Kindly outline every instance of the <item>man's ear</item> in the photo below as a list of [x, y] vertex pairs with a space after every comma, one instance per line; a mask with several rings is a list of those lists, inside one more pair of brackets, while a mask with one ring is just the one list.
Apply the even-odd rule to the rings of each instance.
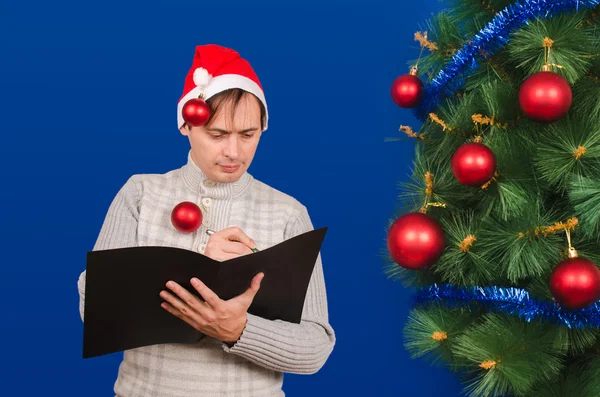
[[186, 124], [185, 124], [179, 129], [182, 135], [187, 136], [189, 135], [190, 130]]

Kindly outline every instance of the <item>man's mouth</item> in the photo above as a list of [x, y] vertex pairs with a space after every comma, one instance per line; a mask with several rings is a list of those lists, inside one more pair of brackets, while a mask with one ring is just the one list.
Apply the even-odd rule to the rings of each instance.
[[220, 166], [224, 172], [229, 173], [233, 173], [237, 171], [240, 167], [240, 165], [238, 164], [236, 165], [220, 165]]

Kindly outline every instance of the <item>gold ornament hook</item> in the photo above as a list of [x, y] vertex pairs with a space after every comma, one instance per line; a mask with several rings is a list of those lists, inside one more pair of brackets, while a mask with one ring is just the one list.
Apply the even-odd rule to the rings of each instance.
[[556, 68], [564, 69], [564, 67], [560, 65], [556, 64], [549, 64], [549, 62], [551, 47], [553, 46], [554, 40], [550, 39], [549, 37], [545, 37], [543, 42], [543, 46], [545, 49], [545, 59], [544, 64], [542, 67], [542, 71], [547, 72], [551, 71], [551, 67], [558, 67]]
[[414, 36], [415, 41], [419, 42], [421, 46], [421, 50], [417, 61], [415, 65], [411, 69], [410, 74], [416, 76], [418, 71], [418, 65], [420, 61], [423, 51], [425, 47], [429, 48], [431, 51], [435, 51], [438, 49], [437, 44], [428, 40], [428, 32], [426, 31], [424, 32], [416, 32]]
[[572, 246], [571, 239], [570, 229], [566, 229], [566, 234], [569, 248], [568, 249], [568, 257], [571, 258], [578, 258], [578, 253], [576, 249]]

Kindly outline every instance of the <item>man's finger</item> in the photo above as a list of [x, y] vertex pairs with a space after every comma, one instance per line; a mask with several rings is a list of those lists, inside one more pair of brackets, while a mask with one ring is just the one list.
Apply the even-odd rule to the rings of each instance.
[[214, 255], [210, 257], [213, 259], [222, 262], [227, 260], [239, 257], [241, 256], [238, 254], [233, 254], [225, 252], [222, 252], [217, 255]]
[[191, 326], [197, 330], [199, 330], [199, 324], [190, 317], [186, 315], [169, 303], [165, 302], [163, 302], [160, 306], [168, 312], [184, 321]]
[[192, 309], [186, 304], [175, 296], [165, 291], [161, 291], [160, 297], [164, 299], [168, 305], [181, 314], [181, 315], [190, 317], [193, 316], [194, 310]]
[[192, 278], [191, 281], [192, 286], [195, 288], [205, 301], [212, 309], [216, 310], [224, 303], [217, 295], [200, 280], [197, 278]]
[[176, 297], [166, 291], [161, 292], [160, 296], [184, 314], [192, 316], [194, 312], [203, 315], [209, 309], [206, 304], [202, 302], [195, 296], [177, 283], [170, 281], [166, 285], [176, 296]]
[[217, 233], [224, 238], [230, 240], [238, 241], [246, 245], [251, 248], [256, 248], [256, 243], [248, 236], [242, 231], [242, 229], [236, 226], [226, 228]]
[[240, 256], [239, 254], [235, 254], [224, 252], [223, 251], [220, 255], [220, 261], [223, 261], [239, 257]]
[[261, 283], [264, 277], [264, 273], [261, 272], [255, 276], [252, 280], [249, 288], [242, 294], [237, 297], [242, 300], [246, 303], [247, 307], [250, 307], [254, 299], [260, 288]]
[[221, 248], [223, 252], [235, 254], [240, 255], [244, 255], [252, 253], [251, 249], [243, 243], [237, 242], [227, 241], [225, 241], [221, 243], [220, 248]]

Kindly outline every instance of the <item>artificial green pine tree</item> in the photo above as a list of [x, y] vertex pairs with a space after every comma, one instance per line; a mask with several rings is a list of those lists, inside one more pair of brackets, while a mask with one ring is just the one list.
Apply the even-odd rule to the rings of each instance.
[[[511, 21], [510, 36], [490, 54], [477, 50], [477, 66], [453, 79], [463, 79], [435, 102], [425, 96], [419, 110], [423, 123], [418, 132], [405, 125], [400, 128], [416, 144], [412, 181], [400, 184], [403, 209], [390, 223], [407, 212], [423, 212], [440, 223], [445, 234], [445, 249], [435, 264], [421, 270], [410, 270], [396, 264], [386, 249], [386, 273], [420, 292], [434, 286], [452, 286], [455, 292], [490, 287], [490, 291], [527, 291], [521, 302], [514, 298], [508, 306], [457, 296], [422, 299], [411, 312], [404, 331], [405, 346], [413, 357], [426, 357], [455, 371], [465, 382], [465, 392], [472, 396], [600, 396], [600, 316], [567, 324], [544, 312], [524, 313], [524, 307], [532, 302], [566, 311], [555, 301], [549, 285], [553, 269], [568, 256], [570, 245], [582, 256], [600, 265], [600, 9], [597, 1], [537, 0], [453, 0], [447, 9], [433, 17], [416, 37], [427, 50], [418, 62], [420, 79], [431, 86], [464, 46], [496, 39], [490, 33], [500, 19]], [[569, 82], [574, 97], [569, 112], [557, 122], [541, 123], [526, 117], [519, 103], [519, 91], [526, 79], [546, 66]], [[462, 144], [477, 141], [491, 149], [496, 159], [495, 175], [482, 186], [465, 186], [458, 181], [451, 168], [452, 156]], [[543, 7], [553, 10], [545, 14]]]

